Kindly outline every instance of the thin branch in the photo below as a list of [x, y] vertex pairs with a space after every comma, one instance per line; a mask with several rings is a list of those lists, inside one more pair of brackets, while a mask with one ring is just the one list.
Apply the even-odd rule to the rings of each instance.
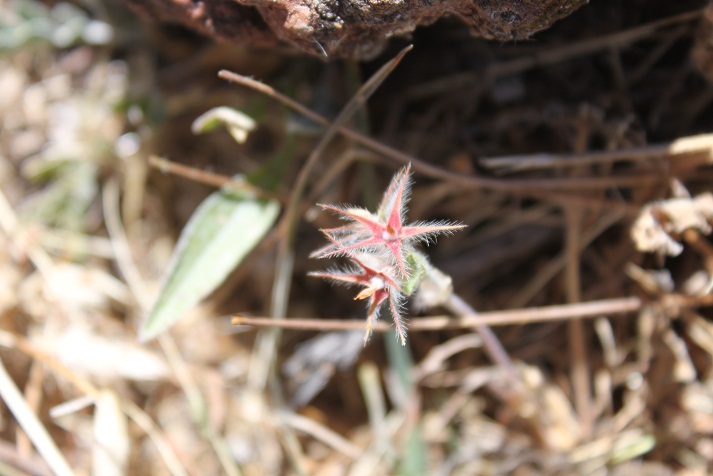
[[[533, 308], [478, 313], [477, 315], [466, 315], [455, 318], [448, 316], [432, 316], [413, 319], [409, 325], [409, 332], [433, 331], [447, 329], [461, 329], [470, 328], [480, 325], [497, 326], [518, 325], [575, 319], [593, 318], [604, 315], [614, 316], [638, 312], [645, 305], [644, 301], [636, 297], [619, 298], [565, 305], [558, 305]], [[338, 319], [318, 319], [300, 318], [278, 319], [259, 317], [234, 316], [231, 324], [240, 325], [312, 331], [357, 330], [364, 328], [364, 320]], [[695, 307], [708, 304], [705, 299], [691, 299], [686, 296], [668, 296], [670, 302], [663, 302], [664, 305], [682, 305], [686, 307]], [[373, 328], [374, 332], [390, 332], [391, 326], [385, 322], [377, 322]]]
[[259, 198], [271, 199], [275, 199], [279, 200], [279, 197], [251, 184], [246, 181], [241, 181], [225, 175], [209, 172], [185, 165], [170, 161], [161, 157], [151, 156], [148, 164], [164, 173], [169, 173], [200, 183], [218, 188], [229, 187], [238, 190], [244, 190], [253, 194]]
[[[577, 190], [650, 185], [665, 180], [660, 174], [648, 174], [556, 179], [505, 180], [461, 174], [434, 166], [418, 158], [400, 151], [344, 126], [338, 126], [336, 129], [339, 133], [373, 151], [402, 164], [412, 163], [414, 169], [429, 177], [478, 188], [507, 191], [521, 195], [527, 195], [530, 191], [555, 190]], [[331, 126], [332, 122], [272, 88], [258, 81], [226, 70], [221, 70], [218, 76], [231, 82], [245, 86], [260, 92], [295, 110], [311, 120], [324, 126]]]
[[703, 134], [676, 139], [670, 143], [656, 144], [638, 147], [607, 151], [583, 152], [568, 154], [552, 154], [548, 153], [479, 158], [479, 163], [489, 169], [502, 169], [507, 172], [518, 172], [551, 168], [576, 167], [587, 165], [606, 165], [624, 161], [634, 162], [667, 159], [671, 160], [688, 156], [700, 157], [700, 163], [710, 163], [713, 149], [713, 134]]

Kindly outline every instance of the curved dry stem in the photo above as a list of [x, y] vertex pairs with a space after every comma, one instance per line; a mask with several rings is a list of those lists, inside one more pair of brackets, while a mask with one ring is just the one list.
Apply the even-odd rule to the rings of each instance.
[[588, 177], [553, 179], [507, 180], [459, 174], [437, 167], [406, 153], [400, 151], [340, 124], [336, 124], [270, 87], [253, 79], [222, 69], [218, 76], [231, 82], [245, 86], [260, 92], [295, 110], [316, 123], [329, 127], [335, 127], [336, 131], [373, 151], [402, 164], [412, 163], [415, 170], [431, 178], [444, 180], [472, 187], [506, 191], [520, 195], [540, 194], [548, 190], [574, 190], [651, 185], [666, 180], [661, 174], [626, 175], [605, 177]]
[[[293, 239], [302, 198], [309, 178], [327, 146], [343, 126], [365, 103], [400, 62], [412, 46], [409, 46], [401, 51], [398, 55], [383, 66], [363, 85], [334, 121], [329, 127], [317, 145], [311, 153], [296, 180], [284, 214], [278, 227], [282, 234], [278, 249], [275, 276], [271, 299], [271, 315], [275, 318], [283, 318], [286, 314], [294, 261]], [[249, 382], [254, 390], [264, 389], [273, 364], [279, 336], [276, 332], [262, 334], [256, 344], [256, 358], [252, 358], [249, 376]], [[245, 77], [225, 71], [220, 71], [219, 77], [235, 82], [253, 84], [259, 90], [271, 95], [268, 91], [274, 91], [270, 87]]]
[[[521, 389], [521, 383], [514, 365], [512, 361], [495, 334], [486, 324], [479, 322], [472, 327], [482, 336], [484, 348], [488, 355], [503, 371], [510, 384], [516, 389]], [[457, 316], [462, 316], [477, 317], [478, 313], [469, 304], [453, 292], [443, 306]]]

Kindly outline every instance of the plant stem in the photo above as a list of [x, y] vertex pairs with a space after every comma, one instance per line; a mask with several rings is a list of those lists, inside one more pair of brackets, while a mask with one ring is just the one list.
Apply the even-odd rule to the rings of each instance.
[[[449, 316], [432, 316], [422, 317], [412, 321], [409, 327], [409, 332], [421, 332], [471, 328], [477, 324], [495, 326], [521, 325], [577, 319], [595, 318], [604, 315], [611, 317], [640, 312], [648, 303], [637, 297], [631, 296], [566, 305], [560, 305], [486, 312], [475, 315], [460, 316], [456, 319]], [[268, 317], [256, 317], [232, 316], [232, 325], [268, 327], [308, 331], [343, 331], [364, 329], [364, 319], [333, 318], [329, 319], [307, 318], [293, 317], [289, 319], [275, 319]], [[670, 296], [657, 304], [664, 306], [675, 306], [682, 309], [688, 309], [713, 305], [713, 296], [707, 295], [699, 298], [693, 298], [685, 296]], [[394, 329], [389, 323], [379, 321], [373, 327], [374, 332], [388, 332]]]
[[[494, 333], [486, 324], [477, 324], [473, 326], [482, 338], [485, 350], [491, 359], [503, 370], [506, 377], [516, 390], [522, 386], [516, 370], [512, 361]], [[468, 303], [455, 293], [451, 293], [450, 298], [442, 305], [455, 315], [459, 317], [468, 316], [474, 316], [478, 314]]]
[[[295, 182], [282, 219], [278, 227], [282, 234], [277, 253], [275, 277], [271, 299], [271, 316], [278, 319], [286, 317], [294, 260], [293, 241], [298, 219], [300, 204], [310, 176], [327, 146], [352, 116], [359, 110], [399, 63], [404, 56], [412, 47], [405, 48], [395, 57], [384, 65], [366, 82], [346, 105], [335, 120], [328, 127], [303, 166]], [[275, 329], [259, 335], [256, 345], [256, 352], [249, 371], [250, 388], [263, 390], [274, 363], [279, 335]], [[243, 77], [231, 73], [226, 76], [226, 71], [221, 71], [218, 76], [235, 81]]]

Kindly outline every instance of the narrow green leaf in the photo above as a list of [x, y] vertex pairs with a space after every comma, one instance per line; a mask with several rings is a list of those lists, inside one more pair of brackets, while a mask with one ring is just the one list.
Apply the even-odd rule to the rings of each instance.
[[182, 232], [171, 261], [165, 281], [156, 303], [143, 323], [140, 333], [140, 340], [146, 341], [164, 332], [202, 299], [216, 289], [272, 227], [279, 213], [279, 203], [273, 200], [265, 201], [231, 191], [223, 190], [211, 194], [197, 209]]
[[192, 132], [195, 134], [201, 134], [215, 129], [224, 125], [233, 138], [239, 143], [244, 143], [248, 135], [256, 126], [255, 122], [252, 118], [240, 111], [226, 106], [222, 106], [211, 109], [195, 119], [192, 125]]
[[402, 456], [397, 471], [398, 476], [418, 476], [428, 474], [428, 449], [421, 430], [420, 426], [416, 425], [409, 433], [402, 449]]

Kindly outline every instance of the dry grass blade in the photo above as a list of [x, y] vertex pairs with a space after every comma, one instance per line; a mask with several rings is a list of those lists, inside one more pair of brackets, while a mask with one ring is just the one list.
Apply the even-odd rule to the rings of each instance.
[[567, 168], [597, 165], [605, 165], [620, 162], [638, 162], [660, 160], [665, 159], [675, 165], [677, 161], [686, 161], [688, 167], [710, 163], [713, 159], [713, 134], [702, 134], [693, 136], [680, 138], [668, 143], [651, 145], [627, 149], [609, 151], [583, 152], [572, 154], [536, 154], [483, 158], [479, 160], [483, 166], [497, 171], [512, 172], [558, 168]]
[[14, 211], [9, 201], [0, 188], [0, 227], [11, 239], [17, 243], [18, 247], [26, 253], [34, 265], [47, 280], [52, 273], [54, 268], [52, 260], [41, 247], [31, 246], [27, 246], [28, 239], [26, 231], [22, 228]]
[[[474, 327], [478, 325], [497, 326], [517, 325], [574, 319], [593, 318], [602, 315], [620, 315], [638, 312], [644, 305], [644, 301], [635, 297], [622, 298], [565, 305], [559, 305], [504, 311], [482, 312], [475, 315], [462, 315], [456, 318], [445, 316], [422, 317], [413, 320], [410, 324], [410, 331], [419, 332], [447, 329], [464, 329]], [[319, 319], [291, 318], [282, 320], [260, 317], [233, 316], [232, 321], [233, 325], [241, 326], [272, 327], [300, 330], [350, 330], [363, 329], [363, 320], [335, 319]], [[380, 322], [374, 326], [374, 331], [387, 332], [393, 330], [388, 323]], [[704, 301], [689, 302], [685, 299], [672, 305], [684, 305], [687, 301], [687, 306], [694, 307], [704, 304]]]
[[110, 476], [126, 476], [131, 445], [126, 415], [122, 412], [118, 397], [112, 392], [108, 390], [103, 390], [95, 402], [95, 413], [93, 425], [94, 436], [96, 443], [92, 453], [92, 468], [95, 475]]
[[4, 470], [9, 473], [16, 471], [22, 471], [37, 476], [52, 476], [53, 474], [51, 470], [43, 460], [35, 456], [29, 458], [21, 456], [17, 448], [13, 445], [5, 441], [0, 441], [0, 471]]
[[[100, 394], [99, 390], [89, 381], [73, 372], [56, 360], [24, 339], [4, 331], [0, 331], [0, 345], [5, 347], [18, 349], [25, 354], [47, 365], [87, 396], [96, 399]], [[139, 407], [128, 399], [121, 399], [120, 404], [122, 409], [146, 434], [155, 444], [165, 463], [168, 470], [172, 476], [188, 476], [187, 472], [178, 459], [173, 449], [162, 432], [153, 420]]]
[[[443, 180], [476, 188], [506, 191], [514, 194], [527, 196], [540, 193], [544, 190], [567, 190], [600, 189], [612, 187], [632, 187], [656, 184], [662, 182], [662, 176], [658, 174], [645, 174], [629, 176], [589, 177], [558, 179], [503, 180], [456, 173], [430, 164], [414, 156], [400, 151], [351, 129], [340, 125], [335, 128], [338, 132], [373, 151], [402, 164], [412, 163], [414, 169], [424, 175], [436, 179]], [[257, 81], [222, 69], [219, 76], [229, 81], [252, 88], [269, 96], [294, 109], [308, 118], [324, 126], [331, 127], [332, 121], [314, 112], [270, 87]]]
[[[589, 367], [586, 332], [582, 320], [574, 319], [568, 323], [568, 338], [569, 354], [571, 362], [571, 378], [576, 409], [580, 419], [581, 431], [585, 438], [591, 434], [593, 423], [590, 380], [591, 376]], [[572, 305], [581, 301], [580, 251], [582, 247], [582, 231], [581, 210], [575, 206], [570, 206], [564, 209], [567, 222], [565, 242], [566, 242], [566, 264], [565, 268], [567, 301]]]
[[69, 465], [66, 459], [38, 418], [27, 405], [21, 393], [8, 373], [2, 361], [0, 361], [0, 396], [11, 411], [20, 426], [25, 432], [47, 464], [57, 476], [71, 476], [75, 474]]
[[318, 440], [342, 454], [350, 458], [355, 459], [361, 455], [362, 450], [338, 434], [324, 426], [320, 425], [314, 421], [310, 419], [294, 413], [285, 411], [280, 411], [275, 415], [282, 423], [307, 434]]
[[374, 365], [367, 362], [360, 366], [357, 374], [360, 386], [365, 402], [368, 414], [371, 436], [371, 443], [351, 469], [350, 475], [359, 476], [373, 474], [382, 458], [393, 456], [394, 450], [392, 435], [388, 423], [386, 405], [384, 394], [378, 368]]
[[280, 200], [278, 196], [268, 192], [245, 181], [240, 181], [231, 177], [202, 170], [181, 164], [156, 156], [149, 157], [149, 164], [163, 172], [182, 177], [197, 183], [201, 183], [218, 188], [227, 187], [233, 188], [237, 190], [244, 190], [259, 198]]

